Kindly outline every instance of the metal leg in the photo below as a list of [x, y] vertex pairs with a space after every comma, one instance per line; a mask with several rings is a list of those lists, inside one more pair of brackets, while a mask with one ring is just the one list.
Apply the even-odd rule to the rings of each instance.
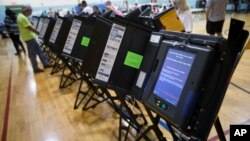
[[153, 124], [150, 126], [139, 135], [136, 139], [136, 141], [138, 141], [142, 139], [143, 138], [147, 137], [147, 133], [152, 130], [153, 130], [157, 137], [159, 141], [166, 141], [166, 139], [163, 135], [163, 134], [160, 130], [158, 126], [160, 120], [160, 116], [158, 115], [157, 115], [154, 117], [151, 112], [146, 106], [145, 108], [147, 112], [149, 117]]
[[[86, 98], [87, 95], [90, 90], [90, 88], [85, 92], [81, 91], [83, 80], [81, 80], [78, 92], [77, 93], [76, 99], [74, 105], [74, 109], [77, 109], [85, 98]], [[80, 94], [84, 95], [83, 96], [79, 101]]]
[[216, 131], [220, 140], [221, 141], [226, 141], [226, 139], [223, 129], [221, 125], [221, 123], [219, 119], [219, 118], [218, 116], [214, 124], [214, 125], [216, 129]]
[[[60, 58], [56, 58], [56, 59], [51, 72], [50, 74], [52, 75], [58, 72], [64, 68], [65, 66], [65, 65], [63, 62], [62, 63]], [[61, 63], [60, 64], [60, 62], [61, 62]]]

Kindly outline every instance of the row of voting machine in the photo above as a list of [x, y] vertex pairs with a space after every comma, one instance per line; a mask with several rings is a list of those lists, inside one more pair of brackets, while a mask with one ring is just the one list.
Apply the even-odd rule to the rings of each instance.
[[[77, 77], [88, 82], [97, 94], [98, 88], [102, 90], [112, 89], [121, 97], [129, 97], [143, 104], [147, 111], [154, 112], [157, 118], [151, 118], [154, 122], [153, 128], [155, 132], [160, 132], [158, 119], [162, 118], [172, 130], [171, 130], [173, 138], [183, 139], [206, 140], [215, 121], [219, 121], [217, 116], [223, 100], [232, 75], [243, 51], [249, 33], [243, 29], [244, 22], [232, 19], [228, 40], [221, 37], [213, 37], [205, 35], [193, 34], [188, 34], [184, 32], [184, 27], [178, 18], [175, 9], [172, 7], [153, 17], [149, 17], [147, 8], [143, 11], [137, 9], [124, 17], [118, 16], [111, 12], [107, 13], [102, 16], [93, 16], [59, 17], [55, 19], [44, 17], [33, 17], [33, 26], [40, 32], [39, 37], [43, 42], [57, 57], [62, 59], [65, 65], [70, 68], [71, 74]], [[146, 132], [140, 131], [139, 138], [147, 137]], [[127, 99], [119, 99], [122, 101]], [[127, 120], [132, 122], [135, 120]], [[126, 116], [132, 118], [132, 116]]]

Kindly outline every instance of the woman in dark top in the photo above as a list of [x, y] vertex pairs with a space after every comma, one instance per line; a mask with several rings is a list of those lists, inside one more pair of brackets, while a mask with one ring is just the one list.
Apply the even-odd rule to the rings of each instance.
[[10, 38], [11, 38], [12, 41], [16, 50], [16, 51], [15, 55], [19, 55], [20, 54], [19, 45], [20, 45], [23, 51], [26, 52], [24, 47], [21, 41], [20, 40], [19, 36], [19, 32], [17, 24], [16, 17], [15, 13], [9, 9], [8, 10], [7, 8], [5, 12], [6, 16], [4, 20], [6, 28]]

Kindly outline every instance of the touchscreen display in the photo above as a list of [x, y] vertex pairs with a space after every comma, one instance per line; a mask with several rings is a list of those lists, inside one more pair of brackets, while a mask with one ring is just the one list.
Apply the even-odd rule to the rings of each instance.
[[187, 79], [191, 68], [195, 58], [195, 54], [189, 52], [173, 49], [170, 48], [166, 56], [164, 63], [162, 67], [157, 81], [154, 90], [154, 94], [156, 95], [175, 106], [177, 106], [179, 100], [181, 95]]

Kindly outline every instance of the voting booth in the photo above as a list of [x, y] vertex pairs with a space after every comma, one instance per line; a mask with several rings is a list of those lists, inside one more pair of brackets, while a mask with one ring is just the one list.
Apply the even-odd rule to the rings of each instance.
[[[129, 18], [138, 16], [140, 12], [139, 9], [129, 14], [125, 18], [116, 16], [111, 21], [107, 19], [100, 17], [97, 18], [95, 27], [88, 52], [87, 57], [87, 61], [83, 64], [83, 68], [86, 72], [90, 74], [95, 78], [95, 82], [102, 86], [122, 92], [132, 96], [140, 100], [145, 84], [139, 88], [134, 87], [137, 85], [143, 85], [141, 84], [136, 84], [136, 79], [140, 71], [141, 67], [149, 71], [151, 70], [156, 53], [158, 48], [153, 48], [149, 45], [149, 41], [151, 37], [151, 31], [157, 31], [158, 28], [162, 28], [160, 25], [161, 22], [171, 22], [164, 19], [167, 17], [173, 18], [168, 15], [173, 15], [172, 9], [167, 10], [151, 19], [152, 21], [157, 23], [157, 25], [155, 24], [156, 29], [130, 19]], [[175, 28], [168, 26], [165, 27], [177, 31], [181, 31], [183, 30], [182, 26], [178, 26]], [[144, 60], [148, 60], [142, 65], [141, 65]], [[142, 72], [140, 77], [144, 77]], [[149, 76], [145, 76], [146, 80]]]
[[209, 134], [213, 124], [218, 120], [217, 115], [223, 100], [234, 69], [231, 65], [236, 63], [231, 58], [231, 51], [225, 39], [217, 37], [191, 34], [179, 33], [167, 31], [162, 31], [159, 33], [153, 33], [152, 36], [158, 36], [157, 40], [152, 41], [157, 45], [158, 44], [159, 48], [154, 65], [147, 82], [142, 97], [142, 102], [149, 108], [165, 120], [170, 126], [174, 128], [174, 131], [180, 133], [178, 138], [188, 138], [196, 140], [207, 140]]
[[34, 29], [35, 28], [36, 29], [39, 22], [39, 17], [35, 16], [32, 16], [31, 22]]
[[49, 39], [48, 45], [53, 52], [59, 55], [60, 55], [62, 51], [66, 41], [73, 19], [69, 18], [59, 17], [56, 20], [56, 22], [51, 34], [50, 38]]
[[[117, 16], [113, 19], [113, 23], [110, 21], [99, 16], [96, 20], [94, 32], [93, 37], [90, 42], [90, 46], [88, 51], [86, 65], [84, 62], [82, 67], [95, 78], [97, 83], [106, 87], [110, 87], [114, 86], [118, 89], [131, 89], [132, 82], [139, 68], [146, 48], [152, 31], [154, 30], [150, 28], [141, 24], [130, 21], [122, 17]], [[133, 62], [133, 57], [136, 57], [136, 62]]]
[[[210, 69], [215, 53], [214, 48], [205, 45], [193, 44], [187, 44], [181, 40], [177, 40], [169, 38], [168, 39], [166, 34], [166, 38], [161, 41], [158, 53], [156, 59], [154, 69], [150, 75], [150, 79], [147, 83], [146, 89], [143, 95], [143, 100], [146, 104], [153, 105], [154, 108], [159, 109], [157, 112], [168, 118], [175, 122], [176, 125], [183, 127], [186, 123], [188, 115], [193, 113], [193, 108], [194, 108], [201, 93], [200, 90], [204, 85], [205, 80], [210, 75], [206, 75]], [[223, 40], [219, 41], [214, 40], [217, 44], [218, 48], [223, 48]], [[168, 36], [179, 36], [170, 33]], [[204, 41], [207, 39], [203, 37]], [[160, 36], [159, 34], [154, 36]]]
[[36, 30], [39, 32], [41, 32], [45, 18], [46, 17], [40, 17], [36, 27]]
[[48, 44], [50, 37], [52, 33], [52, 31], [55, 25], [55, 20], [54, 18], [50, 18], [46, 17], [45, 19], [44, 17], [44, 22], [42, 26], [41, 30], [38, 36], [41, 40], [42, 39], [44, 44]]
[[63, 55], [68, 57], [73, 58], [80, 61], [84, 60], [85, 57], [88, 49], [94, 27], [95, 17], [89, 16], [85, 16], [87, 17], [75, 17], [72, 24], [68, 35], [62, 53]]

